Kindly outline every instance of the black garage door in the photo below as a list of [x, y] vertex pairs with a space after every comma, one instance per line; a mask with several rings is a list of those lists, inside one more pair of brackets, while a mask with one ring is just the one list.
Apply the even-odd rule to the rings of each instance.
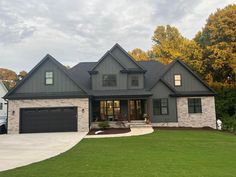
[[20, 133], [31, 133], [50, 132], [60, 132], [77, 131], [77, 108], [75, 107], [64, 107], [62, 108], [31, 108], [21, 109], [20, 124]]

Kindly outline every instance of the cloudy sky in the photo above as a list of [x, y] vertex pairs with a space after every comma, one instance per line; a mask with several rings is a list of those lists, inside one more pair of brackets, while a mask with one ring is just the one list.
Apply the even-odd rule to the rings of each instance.
[[138, 0], [68, 0], [0, 0], [0, 68], [4, 67], [18, 72], [22, 70], [28, 71], [44, 57], [48, 52], [63, 64], [72, 66], [82, 61], [96, 61], [109, 49], [117, 42], [127, 50], [131, 50], [134, 48], [139, 48], [146, 50], [152, 46], [151, 37], [156, 26], [169, 24], [177, 27], [184, 36], [191, 39], [204, 25], [208, 16], [218, 8], [222, 8], [229, 4], [235, 3], [235, 0]]

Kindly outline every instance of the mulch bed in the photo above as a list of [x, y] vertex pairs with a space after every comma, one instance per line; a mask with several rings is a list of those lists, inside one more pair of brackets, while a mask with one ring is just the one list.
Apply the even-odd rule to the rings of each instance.
[[[114, 134], [127, 133], [131, 131], [130, 128], [108, 128], [110, 129], [102, 130], [104, 132], [97, 134], [98, 135]], [[87, 135], [95, 135], [95, 132], [99, 130], [100, 130], [102, 129], [91, 129]]]

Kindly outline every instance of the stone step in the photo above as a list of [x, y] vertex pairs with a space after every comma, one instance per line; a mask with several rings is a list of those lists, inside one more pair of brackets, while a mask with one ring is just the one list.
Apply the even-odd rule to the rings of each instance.
[[149, 124], [130, 124], [130, 128], [148, 128], [153, 126]]

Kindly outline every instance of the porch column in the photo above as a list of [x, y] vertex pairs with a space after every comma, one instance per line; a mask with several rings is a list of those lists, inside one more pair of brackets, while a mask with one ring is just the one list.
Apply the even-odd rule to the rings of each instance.
[[127, 100], [128, 102], [127, 106], [128, 104], [128, 122], [130, 122], [130, 100], [129, 99]]

